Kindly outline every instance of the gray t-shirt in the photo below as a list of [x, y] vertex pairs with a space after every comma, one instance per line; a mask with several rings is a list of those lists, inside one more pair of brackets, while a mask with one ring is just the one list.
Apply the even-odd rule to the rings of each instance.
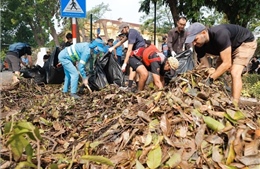
[[133, 44], [133, 49], [131, 50], [135, 50], [141, 47], [145, 47], [145, 42], [142, 36], [137, 30], [133, 29], [129, 29], [129, 33], [127, 35], [128, 40], [128, 44]]
[[236, 48], [237, 48], [244, 42], [250, 42], [254, 41], [254, 36], [251, 31], [245, 28], [238, 25], [228, 24], [224, 24], [220, 25], [214, 26], [212, 28], [208, 29], [209, 37], [209, 42], [204, 44], [202, 47], [199, 47], [195, 46], [195, 50], [198, 56], [198, 58], [200, 58], [204, 57], [206, 53], [208, 53], [214, 55], [219, 55], [221, 51], [225, 50], [227, 47], [231, 46], [233, 52]]

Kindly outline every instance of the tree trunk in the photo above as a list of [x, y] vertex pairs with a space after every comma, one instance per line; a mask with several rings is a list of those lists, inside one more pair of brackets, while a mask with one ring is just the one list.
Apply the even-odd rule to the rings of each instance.
[[53, 24], [51, 24], [50, 28], [51, 32], [50, 32], [54, 42], [55, 42], [55, 46], [60, 46], [60, 44], [56, 30], [57, 29], [55, 29]]
[[174, 24], [176, 27], [177, 23], [177, 19], [179, 15], [179, 13], [177, 7], [177, 0], [168, 0], [169, 5], [172, 16], [174, 21]]

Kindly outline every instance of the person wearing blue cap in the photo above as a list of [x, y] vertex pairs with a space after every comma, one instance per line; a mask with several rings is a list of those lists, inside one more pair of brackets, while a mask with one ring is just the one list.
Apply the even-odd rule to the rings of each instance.
[[222, 75], [226, 71], [230, 70], [232, 78], [232, 100], [235, 106], [237, 106], [239, 102], [242, 88], [242, 73], [244, 69], [248, 64], [254, 53], [256, 49], [257, 45], [255, 38], [251, 31], [245, 28], [238, 25], [230, 24], [223, 24], [212, 27], [208, 29], [202, 24], [198, 22], [191, 24], [187, 31], [188, 35], [186, 39], [185, 43], [191, 43], [195, 46], [195, 50], [198, 58], [203, 65], [210, 67], [206, 54], [210, 54], [214, 55], [219, 56], [217, 62], [217, 66], [216, 70], [211, 73], [206, 81], [206, 84], [211, 84], [216, 79]]
[[[98, 39], [96, 39], [90, 43], [87, 42], [77, 43], [68, 47], [67, 47], [59, 53], [58, 57], [59, 61], [62, 65], [64, 70], [65, 76], [64, 84], [63, 89], [63, 93], [67, 93], [70, 86], [71, 95], [73, 98], [77, 99], [81, 98], [77, 95], [77, 93], [79, 74], [80, 72], [80, 74], [83, 80], [83, 83], [86, 87], [88, 84], [88, 79], [85, 68], [86, 63], [89, 61], [91, 51], [92, 49], [94, 54], [97, 54], [101, 52], [105, 52], [104, 49], [104, 44], [102, 40], [97, 38]], [[77, 68], [74, 66], [76, 62], [78, 62], [77, 67]], [[79, 69], [79, 73], [78, 72]]]

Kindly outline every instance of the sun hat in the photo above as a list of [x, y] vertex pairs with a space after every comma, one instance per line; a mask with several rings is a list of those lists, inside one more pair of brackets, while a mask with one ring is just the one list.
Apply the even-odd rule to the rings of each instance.
[[179, 66], [179, 61], [174, 57], [169, 57], [168, 60], [168, 62], [171, 68], [172, 69], [176, 70]]
[[198, 34], [207, 28], [202, 24], [197, 22], [196, 22], [192, 24], [191, 24], [187, 31], [187, 36], [185, 42], [186, 43], [192, 43], [194, 40], [197, 34]]

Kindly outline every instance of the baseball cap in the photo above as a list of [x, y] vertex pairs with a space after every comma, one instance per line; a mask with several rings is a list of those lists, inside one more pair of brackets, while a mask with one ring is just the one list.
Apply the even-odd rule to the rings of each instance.
[[104, 45], [104, 44], [103, 40], [102, 40], [98, 38], [96, 38], [96, 39], [92, 41], [89, 45], [90, 48], [93, 49], [97, 47], [99, 51], [104, 52], [105, 52]]
[[176, 70], [179, 66], [179, 61], [174, 57], [169, 57], [168, 60], [169, 66], [170, 64], [171, 69]]
[[192, 24], [191, 24], [187, 31], [187, 35], [188, 35], [186, 38], [185, 43], [192, 43], [194, 40], [197, 34], [198, 34], [207, 28], [202, 24], [197, 22], [196, 22]]
[[119, 30], [118, 33], [121, 33], [123, 29], [124, 28], [129, 26], [128, 23], [123, 22], [123, 24], [122, 22], [119, 26]]

